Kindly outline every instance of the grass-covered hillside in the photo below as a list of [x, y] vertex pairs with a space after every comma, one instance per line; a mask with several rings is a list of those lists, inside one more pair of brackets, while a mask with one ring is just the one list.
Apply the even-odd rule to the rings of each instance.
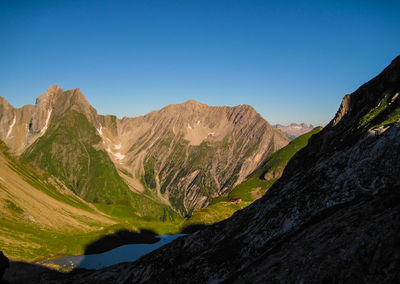
[[362, 126], [366, 126], [370, 128], [375, 128], [388, 125], [393, 123], [400, 118], [400, 101], [399, 94], [389, 89], [385, 94], [381, 100], [376, 107], [372, 109], [366, 114], [362, 117], [360, 121]]
[[235, 187], [231, 193], [226, 197], [221, 197], [214, 199], [214, 201], [211, 205], [196, 212], [194, 212], [193, 216], [187, 221], [187, 225], [194, 224], [210, 224], [221, 221], [231, 216], [234, 212], [247, 206], [259, 198], [263, 196], [272, 185], [281, 175], [286, 165], [296, 152], [303, 148], [307, 145], [308, 141], [312, 135], [317, 133], [322, 130], [322, 127], [317, 127], [311, 131], [298, 137], [292, 141], [286, 146], [270, 155], [266, 160], [264, 164], [255, 171], [244, 181]]
[[94, 204], [99, 208], [108, 212], [124, 211], [125, 216], [146, 217], [157, 219], [168, 218], [173, 221], [177, 214], [167, 205], [155, 199], [150, 195], [138, 194], [132, 191], [121, 177], [113, 163], [105, 151], [97, 147], [102, 141], [95, 128], [88, 120], [85, 115], [74, 110], [70, 110], [64, 113], [53, 115], [50, 125], [45, 134], [32, 144], [23, 154], [24, 158], [63, 181], [69, 189], [85, 200]]
[[79, 253], [85, 243], [96, 237], [104, 228], [113, 226], [116, 222], [68, 190], [65, 185], [50, 175], [43, 172], [9, 153], [4, 143], [0, 141], [0, 248], [10, 259], [33, 260], [39, 259], [45, 256], [49, 257], [59, 254]]
[[[79, 197], [66, 187], [63, 182], [22, 159], [11, 154], [5, 144], [0, 140], [0, 249], [8, 257], [13, 260], [36, 261], [52, 258], [63, 255], [82, 254], [86, 246], [101, 237], [121, 229], [135, 230], [148, 229], [160, 234], [179, 232], [182, 221], [180, 217], [165, 205], [156, 202], [145, 196], [137, 196], [131, 201], [126, 201], [113, 204], [89, 203]], [[135, 208], [141, 208], [142, 212], [153, 212], [143, 217]]]
[[72, 110], [61, 115], [57, 114], [52, 117], [50, 125], [45, 134], [34, 143], [24, 152], [23, 157], [37, 165], [37, 166], [58, 177], [64, 181], [68, 187], [85, 200], [91, 202], [111, 203], [132, 198], [128, 187], [119, 175], [114, 165], [104, 150], [97, 149], [93, 146], [101, 143], [101, 139], [97, 134], [95, 128], [82, 113]]
[[[310, 136], [321, 129], [317, 128], [293, 141], [287, 146], [269, 156], [264, 164], [233, 190], [228, 196], [215, 199], [211, 205], [195, 212], [191, 218], [185, 221], [167, 205], [161, 203], [145, 192], [141, 194], [131, 192], [131, 198], [110, 203], [103, 202], [89, 203], [82, 199], [73, 192], [61, 181], [21, 159], [10, 154], [5, 144], [1, 142], [0, 162], [0, 247], [8, 257], [15, 260], [36, 261], [52, 258], [63, 255], [82, 254], [86, 246], [102, 236], [109, 234], [121, 229], [137, 230], [144, 229], [151, 230], [159, 234], [178, 233], [185, 227], [195, 224], [210, 224], [228, 218], [236, 211], [247, 206], [263, 195], [278, 177], [289, 159], [300, 149], [306, 145]], [[262, 178], [267, 177], [273, 172], [273, 177], [267, 180]], [[38, 141], [39, 146], [44, 141]]]

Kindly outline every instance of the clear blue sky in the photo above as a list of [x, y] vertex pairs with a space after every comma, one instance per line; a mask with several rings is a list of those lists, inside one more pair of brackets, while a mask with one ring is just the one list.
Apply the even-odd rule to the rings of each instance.
[[229, 105], [250, 104], [271, 123], [303, 122], [323, 125], [329, 122], [338, 108], [342, 97], [376, 75], [400, 53], [400, 1], [221, 1], [217, 0], [181, 1], [52, 1], [15, 1], [1, 0], [0, 5], [0, 94], [16, 107], [34, 103], [36, 97], [45, 91], [49, 85], [58, 84], [64, 89], [80, 88], [99, 113], [133, 116], [141, 115], [169, 104], [194, 99], [210, 105]]

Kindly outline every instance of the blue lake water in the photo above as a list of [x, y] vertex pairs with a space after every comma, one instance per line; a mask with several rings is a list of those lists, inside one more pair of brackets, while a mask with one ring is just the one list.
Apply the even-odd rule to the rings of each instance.
[[142, 256], [149, 253], [154, 250], [161, 247], [166, 244], [184, 235], [185, 234], [178, 234], [174, 235], [157, 236], [161, 240], [156, 243], [152, 244], [130, 244], [121, 246], [103, 253], [97, 254], [86, 255], [76, 256], [68, 256], [53, 260], [42, 262], [42, 264], [54, 264], [62, 266], [64, 268], [75, 268], [98, 269], [124, 262], [130, 262], [134, 261], [138, 259]]

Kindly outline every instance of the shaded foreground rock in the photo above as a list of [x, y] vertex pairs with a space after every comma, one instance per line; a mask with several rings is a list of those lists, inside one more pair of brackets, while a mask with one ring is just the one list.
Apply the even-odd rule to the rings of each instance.
[[7, 268], [9, 267], [9, 259], [3, 254], [4, 253], [0, 251], [0, 280], [1, 280], [6, 269]]

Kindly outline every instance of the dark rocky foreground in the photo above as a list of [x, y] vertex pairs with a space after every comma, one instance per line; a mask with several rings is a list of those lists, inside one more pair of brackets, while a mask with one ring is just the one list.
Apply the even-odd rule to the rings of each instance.
[[2, 278], [5, 271], [9, 266], [9, 260], [0, 250], [0, 282]]
[[[279, 282], [290, 283], [334, 283], [341, 282], [364, 283], [395, 283], [400, 281], [400, 130], [399, 116], [393, 116], [400, 106], [400, 56], [378, 76], [361, 87], [354, 93], [345, 97], [336, 116], [324, 130], [312, 137], [307, 147], [297, 153], [287, 166], [280, 180], [275, 183], [265, 196], [247, 208], [234, 214], [232, 218], [180, 239], [143, 257], [137, 262], [120, 264], [105, 269], [66, 276], [65, 282], [84, 283], [271, 283]], [[44, 275], [43, 280], [47, 283], [51, 278]]]

